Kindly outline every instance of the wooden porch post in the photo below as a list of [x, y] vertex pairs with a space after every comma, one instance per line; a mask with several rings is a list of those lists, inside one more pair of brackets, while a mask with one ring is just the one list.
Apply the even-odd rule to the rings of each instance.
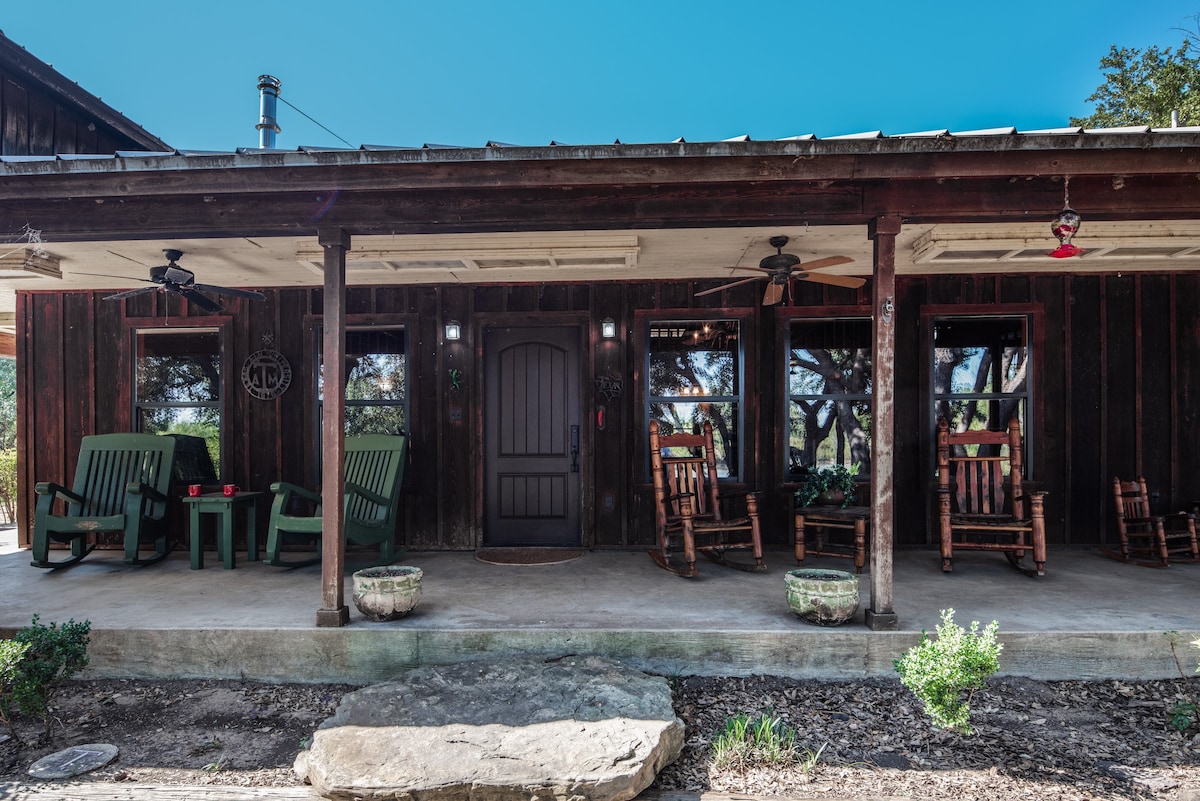
[[318, 230], [318, 240], [323, 249], [324, 293], [323, 302], [323, 398], [321, 428], [322, 491], [322, 607], [317, 611], [316, 622], [317, 627], [336, 627], [348, 624], [349, 614], [344, 595], [344, 574], [345, 554], [343, 498], [344, 494], [345, 403], [345, 322], [345, 287], [346, 253], [350, 246], [350, 237], [343, 229], [332, 228]]
[[893, 608], [894, 445], [895, 347], [895, 239], [901, 228], [900, 217], [889, 216], [876, 218], [869, 226], [869, 236], [874, 242], [874, 257], [872, 291], [873, 314], [872, 389], [873, 452], [871, 463], [871, 510], [870, 605], [865, 614], [866, 625], [873, 630], [893, 630], [898, 628], [898, 620]]

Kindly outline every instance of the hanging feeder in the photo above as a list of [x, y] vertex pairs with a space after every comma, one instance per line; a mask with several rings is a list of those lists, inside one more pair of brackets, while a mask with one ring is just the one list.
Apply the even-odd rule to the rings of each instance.
[[1078, 231], [1081, 224], [1081, 216], [1069, 206], [1069, 177], [1064, 183], [1064, 208], [1054, 218], [1051, 223], [1051, 231], [1061, 244], [1047, 255], [1056, 258], [1067, 258], [1081, 255], [1084, 251], [1071, 242]]

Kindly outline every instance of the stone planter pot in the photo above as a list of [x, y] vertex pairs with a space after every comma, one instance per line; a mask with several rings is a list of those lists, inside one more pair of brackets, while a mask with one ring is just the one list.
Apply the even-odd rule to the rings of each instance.
[[851, 573], [835, 570], [807, 568], [788, 571], [785, 577], [788, 604], [796, 615], [807, 622], [823, 626], [834, 626], [842, 624], [853, 618], [860, 604], [859, 582], [857, 577]]
[[420, 601], [422, 592], [421, 587], [423, 570], [410, 566], [379, 566], [360, 570], [352, 574], [353, 601], [361, 613], [370, 620], [380, 622], [392, 621], [405, 617]]

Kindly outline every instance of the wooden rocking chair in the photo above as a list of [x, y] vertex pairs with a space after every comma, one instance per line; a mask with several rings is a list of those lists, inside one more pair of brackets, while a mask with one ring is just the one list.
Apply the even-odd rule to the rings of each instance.
[[[684, 434], [660, 435], [656, 420], [649, 427], [651, 460], [656, 506], [656, 525], [659, 546], [649, 554], [664, 569], [685, 577], [695, 577], [697, 553], [726, 566], [755, 571], [765, 570], [761, 540], [756, 493], [742, 493], [722, 496], [719, 489], [711, 423], [705, 422], [702, 434]], [[753, 564], [726, 560], [726, 551], [750, 548], [754, 560]], [[672, 563], [672, 547], [682, 547], [683, 565]]]
[[[400, 512], [399, 501], [407, 450], [407, 437], [400, 435], [372, 435], [346, 437], [345, 444], [344, 532], [346, 540], [363, 545], [379, 545], [380, 553], [375, 565], [390, 565], [401, 554], [396, 551], [394, 541]], [[267, 564], [285, 567], [299, 567], [320, 562], [322, 527], [321, 494], [287, 482], [275, 482], [269, 488], [275, 496], [270, 517], [265, 560]], [[285, 560], [281, 555], [285, 545], [292, 540], [315, 541], [316, 555], [299, 560]], [[293, 500], [305, 500], [313, 509], [312, 514], [297, 514], [292, 511]]]
[[[1044, 508], [1045, 491], [1029, 492], [1022, 487], [1022, 453], [1020, 424], [1014, 415], [1005, 431], [978, 430], [951, 433], [947, 419], [941, 417], [937, 424], [938, 485], [936, 489], [943, 571], [951, 572], [954, 549], [971, 549], [1003, 552], [1013, 566], [1027, 575], [1044, 575], [1046, 555]], [[1034, 568], [1021, 563], [1027, 550], [1032, 550]]]
[[1126, 482], [1115, 476], [1112, 483], [1120, 548], [1119, 552], [1106, 548], [1101, 548], [1104, 554], [1120, 561], [1151, 567], [1167, 567], [1170, 561], [1200, 562], [1195, 516], [1185, 512], [1163, 515], [1152, 515], [1145, 477]]
[[[114, 433], [87, 436], [82, 439], [74, 480], [70, 489], [52, 482], [37, 482], [31, 565], [42, 568], [57, 568], [79, 562], [97, 546], [96, 536], [103, 532], [122, 532], [124, 539], [124, 561], [129, 564], [146, 565], [159, 561], [171, 552], [173, 545], [167, 523], [168, 493], [172, 476], [176, 443], [172, 437], [141, 433]], [[50, 561], [51, 541], [70, 545], [71, 557], [62, 560]], [[152, 544], [154, 553], [145, 559], [138, 554], [143, 544]], [[66, 502], [62, 512], [54, 513], [58, 501]]]

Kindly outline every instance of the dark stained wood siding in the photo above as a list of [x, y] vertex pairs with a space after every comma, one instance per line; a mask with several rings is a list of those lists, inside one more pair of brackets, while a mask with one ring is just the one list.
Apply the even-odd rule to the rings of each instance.
[[[767, 541], [782, 547], [788, 540], [787, 493], [777, 456], [783, 387], [778, 376], [786, 315], [760, 305], [761, 287], [748, 285], [695, 299], [693, 292], [718, 285], [719, 281], [522, 285], [352, 287], [347, 293], [348, 325], [405, 325], [409, 334], [411, 453], [404, 494], [404, 543], [417, 549], [471, 549], [481, 540], [481, 327], [587, 319], [589, 328], [581, 387], [589, 413], [583, 441], [593, 481], [584, 490], [584, 542], [595, 548], [643, 549], [653, 544], [651, 494], [644, 475], [643, 360], [637, 323], [656, 313], [747, 314], [747, 482], [766, 492]], [[1047, 490], [1048, 532], [1052, 545], [1092, 546], [1110, 538], [1112, 515], [1106, 490], [1113, 475], [1145, 475], [1166, 510], [1200, 499], [1200, 431], [1200, 318], [1200, 274], [1167, 274], [918, 276], [897, 278], [896, 425], [896, 538], [898, 547], [929, 545], [928, 393], [923, 309], [1038, 308], [1032, 470], [1035, 483]], [[269, 289], [265, 303], [232, 302], [223, 317], [192, 312], [177, 299], [152, 294], [120, 304], [101, 302], [102, 292], [18, 294], [22, 540], [28, 542], [34, 482], [69, 478], [82, 435], [131, 429], [132, 331], [139, 326], [223, 325], [226, 375], [224, 466], [227, 480], [257, 491], [280, 479], [316, 487], [315, 345], [323, 307], [320, 288]], [[275, 401], [254, 400], [242, 388], [239, 369], [249, 354], [263, 347], [269, 336], [294, 369], [291, 388]], [[870, 314], [867, 292], [801, 284], [795, 302], [813, 309], [852, 308]], [[445, 343], [442, 325], [452, 319], [463, 323], [463, 339]], [[600, 340], [598, 326], [606, 316], [618, 322], [619, 338]], [[607, 398], [595, 383], [600, 376], [618, 381], [620, 393]], [[461, 388], [453, 390], [449, 371], [461, 371]], [[595, 413], [604, 405], [605, 427], [597, 430]], [[176, 528], [185, 543], [183, 517]]]

